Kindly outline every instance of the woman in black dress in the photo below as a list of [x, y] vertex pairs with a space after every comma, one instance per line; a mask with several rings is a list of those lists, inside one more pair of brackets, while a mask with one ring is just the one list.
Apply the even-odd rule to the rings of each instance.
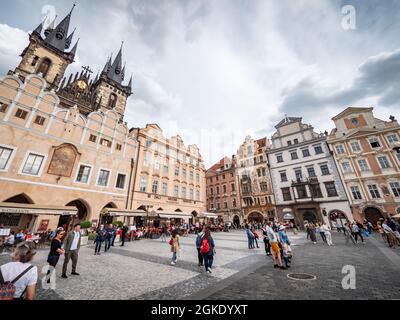
[[[47, 262], [48, 262], [50, 266], [54, 268], [54, 272], [60, 256], [60, 255], [65, 253], [64, 249], [62, 247], [62, 239], [64, 235], [64, 231], [62, 230], [57, 230], [56, 236], [53, 239], [51, 243], [51, 247], [50, 252], [48, 256]], [[49, 275], [51, 271], [50, 267], [46, 275]], [[47, 282], [48, 283], [50, 283], [50, 277]]]

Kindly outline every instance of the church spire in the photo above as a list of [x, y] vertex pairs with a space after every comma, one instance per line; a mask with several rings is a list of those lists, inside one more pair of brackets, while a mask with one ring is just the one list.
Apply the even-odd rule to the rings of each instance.
[[74, 34], [76, 30], [76, 27], [71, 34], [70, 34], [66, 40], [66, 44], [65, 49], [68, 49], [71, 45]]
[[70, 55], [71, 53], [74, 57], [76, 54], [77, 49], [80, 39], [79, 37], [75, 44], [71, 51], [70, 50]]
[[132, 72], [130, 79], [128, 86], [128, 87], [132, 93], [133, 76], [133, 74]]
[[46, 29], [44, 33], [45, 37], [46, 37], [53, 31], [55, 26], [55, 22], [57, 18], [57, 14], [54, 19], [49, 25]]
[[43, 29], [44, 21], [32, 32], [35, 33], [40, 36], [41, 36], [42, 31]]
[[110, 69], [109, 69], [107, 74], [108, 78], [113, 80], [120, 84], [121, 84], [123, 80], [122, 71], [122, 51], [124, 42], [122, 42], [121, 47], [113, 63], [112, 64]]
[[71, 16], [74, 8], [77, 4], [74, 4], [71, 10], [65, 18], [58, 24], [56, 28], [51, 31], [46, 38], [45, 41], [48, 44], [62, 52], [66, 49], [66, 45]]

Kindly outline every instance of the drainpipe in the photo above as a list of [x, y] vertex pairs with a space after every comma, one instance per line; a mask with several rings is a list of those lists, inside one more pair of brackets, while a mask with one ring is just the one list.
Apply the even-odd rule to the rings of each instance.
[[139, 139], [140, 128], [135, 128], [138, 130], [137, 133], [136, 140], [138, 143], [138, 148], [136, 158], [136, 163], [135, 174], [134, 178], [132, 194], [130, 207], [131, 207], [132, 210], [133, 200], [133, 194], [135, 191], [134, 187], [135, 188], [137, 177], [138, 168], [139, 160], [140, 155], [141, 143]]

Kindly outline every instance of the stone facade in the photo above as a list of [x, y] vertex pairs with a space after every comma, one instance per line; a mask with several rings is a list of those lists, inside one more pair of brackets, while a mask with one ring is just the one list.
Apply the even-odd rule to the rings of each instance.
[[275, 127], [277, 131], [273, 135], [271, 141], [272, 147], [267, 151], [278, 216], [280, 220], [289, 220], [300, 226], [306, 221], [323, 221], [329, 224], [339, 216], [343, 218], [351, 219], [351, 213], [344, 188], [334, 160], [330, 153], [326, 140], [326, 135], [316, 133], [311, 125], [304, 124], [301, 118], [286, 117]]
[[374, 117], [373, 108], [359, 108], [349, 107], [332, 119], [335, 123], [335, 127], [328, 137], [328, 142], [333, 153], [351, 205], [354, 218], [360, 221], [366, 218], [375, 224], [380, 217], [387, 217], [400, 212], [400, 126], [393, 116], [389, 121], [384, 121]]
[[215, 212], [221, 221], [239, 224], [240, 222], [241, 208], [241, 201], [239, 193], [239, 181], [236, 172], [236, 164], [235, 157], [231, 158], [225, 157], [208, 169], [206, 173], [207, 199], [207, 210], [210, 212]]
[[[78, 208], [78, 216], [74, 217], [74, 221], [87, 220], [98, 222], [103, 218], [102, 213], [105, 208], [124, 210], [129, 209], [129, 200], [132, 187], [129, 183], [134, 173], [133, 163], [136, 158], [137, 142], [135, 134], [130, 132], [127, 126], [119, 121], [119, 116], [114, 110], [101, 109], [86, 116], [79, 113], [78, 108], [65, 108], [60, 105], [58, 96], [52, 91], [48, 91], [46, 80], [39, 75], [28, 75], [23, 83], [17, 76], [5, 76], [0, 81], [0, 152], [1, 156], [0, 171], [0, 211], [12, 203], [21, 203], [21, 208], [15, 210], [14, 216], [20, 214], [20, 219], [14, 218], [14, 228], [22, 227], [37, 230], [42, 220], [49, 220], [48, 228], [53, 228], [71, 221], [69, 217], [57, 215], [55, 210], [53, 215], [41, 214], [30, 215], [22, 214], [25, 205], [30, 205], [32, 209], [45, 206], [74, 207]], [[12, 219], [0, 213], [1, 220]]]
[[170, 221], [174, 223], [187, 222], [196, 222], [206, 211], [205, 169], [202, 157], [196, 145], [185, 146], [180, 136], [174, 136], [168, 139], [164, 135], [160, 127], [155, 124], [149, 124], [145, 128], [132, 130], [138, 136], [139, 144], [139, 152], [137, 162], [137, 171], [135, 177], [133, 198], [131, 207], [135, 210], [145, 210], [147, 219], [157, 225], [163, 222]]
[[270, 145], [268, 139], [264, 138], [256, 140], [247, 135], [243, 144], [240, 146], [236, 156], [237, 162], [237, 173], [239, 181], [241, 202], [242, 211], [241, 222], [245, 222], [256, 221], [261, 222], [264, 220], [274, 220], [275, 216], [275, 202], [268, 165], [268, 161], [266, 153]]

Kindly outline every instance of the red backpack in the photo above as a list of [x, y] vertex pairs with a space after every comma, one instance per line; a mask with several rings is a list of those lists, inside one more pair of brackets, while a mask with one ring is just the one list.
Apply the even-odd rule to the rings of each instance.
[[207, 238], [203, 238], [200, 250], [202, 254], [206, 254], [209, 253], [210, 249], [210, 246]]

